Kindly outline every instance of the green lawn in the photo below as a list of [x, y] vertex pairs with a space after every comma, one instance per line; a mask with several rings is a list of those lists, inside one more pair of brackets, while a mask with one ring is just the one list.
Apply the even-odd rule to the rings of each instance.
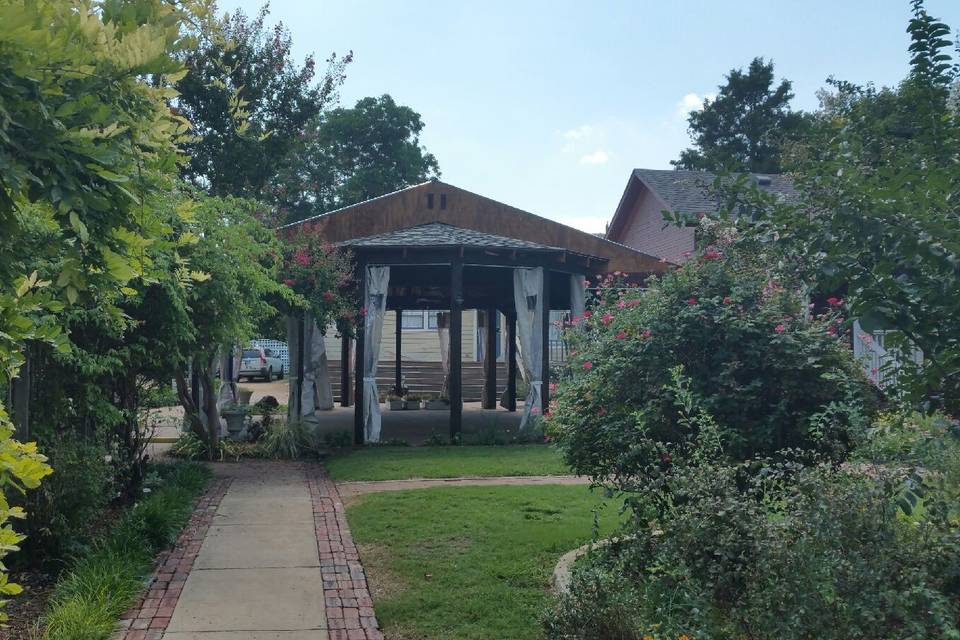
[[398, 447], [381, 447], [360, 449], [332, 458], [326, 465], [331, 477], [336, 480], [389, 480], [419, 478], [441, 478], [467, 476], [493, 477], [498, 476], [565, 475], [570, 473], [557, 450], [547, 445], [508, 445], [504, 446]]
[[[376, 614], [388, 638], [457, 640], [502, 638], [519, 639], [542, 638], [539, 617], [547, 601], [549, 580], [559, 556], [591, 540], [593, 509], [603, 502], [585, 486], [526, 486], [474, 487], [447, 487], [367, 494], [347, 509], [347, 517], [370, 581]], [[607, 533], [617, 524], [617, 505], [609, 504], [600, 511], [601, 530]]]

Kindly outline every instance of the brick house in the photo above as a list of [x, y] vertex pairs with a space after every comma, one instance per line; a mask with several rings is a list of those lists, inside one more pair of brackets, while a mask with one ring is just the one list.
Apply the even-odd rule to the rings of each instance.
[[[717, 175], [708, 172], [681, 170], [635, 169], [631, 174], [618, 206], [607, 228], [605, 238], [675, 264], [682, 263], [695, 248], [695, 228], [664, 225], [663, 211], [691, 214], [718, 212], [719, 207], [718, 199], [709, 191]], [[751, 174], [750, 178], [761, 188], [781, 195], [786, 198], [792, 198], [796, 195], [791, 178], [781, 175]]]

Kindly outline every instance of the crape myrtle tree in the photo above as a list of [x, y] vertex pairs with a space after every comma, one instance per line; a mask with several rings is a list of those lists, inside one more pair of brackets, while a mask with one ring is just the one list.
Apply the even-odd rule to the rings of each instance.
[[252, 19], [241, 11], [224, 17], [214, 30], [183, 56], [187, 72], [177, 83], [176, 109], [191, 123], [192, 141], [184, 147], [191, 158], [185, 168], [185, 177], [212, 195], [248, 197], [273, 204], [284, 197], [286, 188], [278, 174], [293, 160], [305, 128], [336, 98], [338, 89], [345, 79], [345, 67], [352, 59], [351, 52], [342, 57], [332, 54], [326, 61], [326, 68], [317, 82], [317, 61], [310, 55], [300, 64], [292, 58], [292, 42], [289, 32], [281, 23], [271, 29], [265, 23], [269, 11], [267, 4]]
[[680, 159], [671, 162], [676, 168], [712, 171], [737, 171], [761, 173], [779, 173], [782, 169], [782, 148], [785, 142], [801, 134], [806, 127], [806, 116], [791, 109], [790, 102], [794, 98], [791, 81], [784, 79], [775, 84], [773, 61], [754, 58], [747, 70], [735, 69], [730, 71], [716, 98], [704, 100], [702, 109], [690, 112], [688, 124], [694, 146], [681, 152]]

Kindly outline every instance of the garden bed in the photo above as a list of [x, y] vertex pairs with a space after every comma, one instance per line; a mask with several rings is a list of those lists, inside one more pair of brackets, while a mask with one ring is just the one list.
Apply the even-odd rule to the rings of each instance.
[[25, 626], [18, 622], [16, 638], [33, 638], [34, 620], [41, 609], [36, 602], [38, 598], [48, 599], [36, 629], [43, 640], [105, 640], [113, 635], [118, 627], [118, 618], [135, 602], [145, 587], [145, 577], [153, 566], [155, 554], [172, 545], [178, 533], [190, 518], [195, 500], [201, 493], [209, 480], [210, 472], [206, 467], [194, 463], [178, 462], [154, 465], [152, 469], [158, 479], [149, 494], [121, 517], [113, 528], [96, 541], [89, 553], [75, 560], [60, 577], [53, 589], [38, 589], [31, 592], [31, 604], [16, 603], [11, 610], [16, 615], [26, 609], [33, 612], [33, 619]]
[[[377, 615], [387, 637], [457, 640], [496, 638], [524, 639], [541, 637], [540, 616], [546, 602], [551, 573], [559, 557], [591, 539], [593, 524], [592, 511], [603, 503], [599, 497], [582, 486], [511, 486], [507, 487], [446, 487], [365, 495], [347, 509], [347, 517], [366, 570]], [[600, 511], [601, 532], [610, 532], [616, 525], [619, 504], [609, 504]]]
[[522, 476], [545, 475], [569, 475], [570, 471], [563, 461], [559, 452], [549, 445], [505, 445], [501, 446], [398, 447], [375, 447], [346, 451], [330, 459], [327, 463], [328, 474], [336, 481], [370, 481], [427, 478]]

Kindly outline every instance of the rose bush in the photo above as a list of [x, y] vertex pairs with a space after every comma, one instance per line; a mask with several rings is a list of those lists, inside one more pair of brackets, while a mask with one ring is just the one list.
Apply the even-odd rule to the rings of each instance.
[[833, 459], [843, 459], [873, 406], [875, 393], [854, 360], [835, 306], [812, 310], [801, 296], [799, 285], [768, 264], [777, 264], [779, 258], [738, 237], [730, 228], [705, 220], [700, 224], [706, 247], [679, 269], [650, 281], [647, 290], [622, 288], [616, 279], [602, 280], [586, 318], [574, 318], [566, 334], [573, 355], [555, 388], [548, 426], [576, 473], [611, 479], [621, 488], [634, 488], [635, 481], [659, 475], [684, 448], [693, 434], [679, 419], [669, 382], [672, 368], [681, 364], [702, 409], [717, 421], [725, 454], [735, 461], [770, 455], [786, 449], [814, 451]]

